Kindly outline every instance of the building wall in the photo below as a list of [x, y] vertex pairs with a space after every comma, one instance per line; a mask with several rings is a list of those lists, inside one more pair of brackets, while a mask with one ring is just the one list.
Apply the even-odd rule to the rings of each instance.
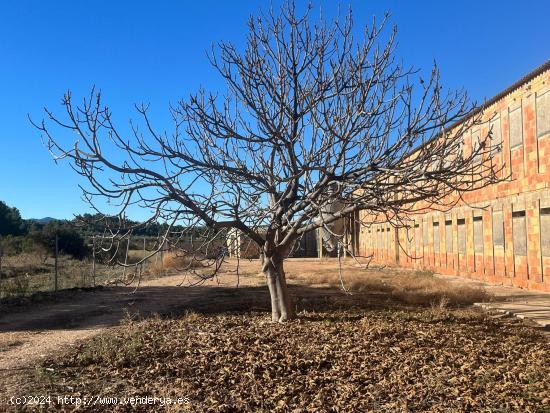
[[[372, 255], [374, 263], [391, 264], [420, 269], [429, 269], [445, 274], [461, 275], [490, 282], [517, 286], [534, 290], [550, 291], [550, 69], [547, 63], [544, 70], [526, 78], [518, 87], [498, 97], [482, 113], [484, 124], [465, 136], [464, 152], [470, 152], [478, 134], [486, 135], [492, 127], [497, 139], [499, 133], [502, 140], [502, 150], [494, 156], [494, 161], [504, 166], [504, 181], [477, 191], [464, 194], [464, 201], [451, 210], [444, 212], [435, 211], [409, 217], [415, 221], [409, 229], [401, 228], [397, 229], [386, 223], [363, 226], [358, 231], [357, 253], [364, 256]], [[366, 223], [369, 219], [365, 212], [361, 212], [360, 220]]]
[[228, 233], [226, 241], [227, 245], [228, 256], [233, 258], [252, 259], [258, 258], [260, 255], [260, 247], [247, 236], [238, 230], [232, 228]]
[[[261, 250], [260, 247], [247, 236], [237, 230], [234, 229], [229, 231], [226, 243], [229, 257], [248, 259], [255, 259], [260, 257]], [[289, 256], [295, 258], [318, 257], [317, 231], [310, 231], [299, 238], [291, 250]]]

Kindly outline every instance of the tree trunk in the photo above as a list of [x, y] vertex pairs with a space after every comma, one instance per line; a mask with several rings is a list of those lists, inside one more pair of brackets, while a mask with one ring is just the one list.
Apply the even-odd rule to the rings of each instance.
[[294, 319], [296, 316], [293, 300], [288, 291], [283, 265], [283, 259], [278, 256], [273, 256], [269, 257], [263, 256], [262, 271], [266, 277], [267, 284], [269, 289], [271, 301], [272, 317], [272, 322], [283, 322]]

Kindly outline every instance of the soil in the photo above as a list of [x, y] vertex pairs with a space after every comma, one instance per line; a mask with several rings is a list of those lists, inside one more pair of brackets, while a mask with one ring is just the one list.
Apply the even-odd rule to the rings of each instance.
[[[31, 383], [29, 379], [35, 372], [37, 367], [54, 354], [77, 349], [87, 339], [97, 334], [115, 330], [129, 319], [146, 319], [155, 314], [179, 316], [189, 311], [219, 314], [238, 311], [260, 312], [269, 318], [269, 298], [264, 278], [258, 274], [259, 263], [254, 261], [240, 261], [238, 278], [235, 272], [236, 267], [233, 263], [217, 278], [196, 286], [181, 287], [189, 281], [181, 274], [144, 281], [138, 286], [122, 286], [64, 292], [54, 299], [39, 303], [30, 303], [20, 308], [2, 309], [5, 314], [0, 314], [0, 398], [13, 394], [26, 383]], [[319, 286], [315, 288], [293, 284], [292, 289], [294, 297], [299, 297], [296, 303], [298, 312], [307, 310], [309, 300], [323, 300], [341, 303], [349, 301], [347, 307], [354, 307], [354, 297], [344, 294], [336, 289]], [[290, 261], [286, 267], [287, 278], [302, 272], [320, 274], [338, 271], [337, 261], [326, 262], [313, 259], [302, 259]], [[372, 293], [367, 297], [368, 305], [373, 308], [383, 305], [380, 293]], [[353, 264], [345, 266], [353, 269]]]
[[[38, 303], [30, 303], [22, 307], [13, 307], [3, 308], [4, 314], [0, 314], [0, 394], [9, 395], [20, 383], [26, 374], [34, 370], [35, 366], [52, 352], [72, 346], [76, 343], [118, 325], [128, 318], [144, 318], [154, 314], [172, 314], [185, 312], [187, 306], [193, 303], [202, 302], [205, 292], [214, 288], [218, 292], [216, 300], [232, 300], [228, 291], [237, 285], [236, 274], [228, 272], [215, 279], [194, 287], [181, 287], [187, 281], [183, 275], [172, 275], [142, 282], [139, 286], [120, 286], [83, 290], [72, 290], [70, 295], [62, 293], [54, 300]], [[256, 263], [247, 261], [238, 281], [240, 286], [251, 285], [261, 286], [263, 281], [254, 270]], [[209, 304], [204, 299], [204, 306]]]

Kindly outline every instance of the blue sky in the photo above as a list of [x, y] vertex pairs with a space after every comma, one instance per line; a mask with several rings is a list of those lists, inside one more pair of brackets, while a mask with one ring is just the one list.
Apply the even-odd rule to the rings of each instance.
[[[242, 46], [246, 33], [246, 21], [250, 14], [269, 6], [270, 1], [102, 1], [21, 1], [0, 3], [0, 199], [19, 208], [24, 218], [56, 217], [65, 218], [88, 211], [77, 185], [85, 183], [65, 164], [55, 164], [41, 142], [39, 134], [28, 122], [27, 114], [40, 120], [43, 106], [59, 111], [61, 96], [69, 88], [76, 97], [84, 96], [94, 84], [103, 91], [105, 101], [121, 124], [126, 125], [130, 118], [137, 118], [133, 108], [134, 103], [150, 102], [154, 120], [160, 129], [169, 128], [167, 109], [169, 103], [188, 96], [202, 85], [211, 90], [223, 90], [223, 85], [205, 58], [205, 51], [215, 42], [223, 39]], [[489, 98], [550, 58], [550, 26], [546, 23], [550, 12], [550, 1], [380, 1], [351, 1], [356, 26], [371, 23], [373, 15], [381, 16], [386, 10], [391, 12], [391, 22], [398, 26], [398, 55], [404, 62], [428, 72], [435, 59], [441, 70], [443, 85], [452, 89], [464, 87], [475, 100]], [[338, 3], [330, 1], [313, 1], [314, 6], [322, 5], [328, 15], [336, 11]]]

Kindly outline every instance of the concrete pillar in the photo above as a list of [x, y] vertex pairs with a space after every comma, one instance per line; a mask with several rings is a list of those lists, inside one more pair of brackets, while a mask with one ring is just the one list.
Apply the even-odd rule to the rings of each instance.
[[454, 247], [453, 251], [454, 271], [455, 276], [460, 274], [460, 268], [461, 264], [459, 260], [458, 245], [458, 222], [457, 224], [458, 218], [457, 211], [454, 211], [451, 213], [452, 217], [453, 239]]
[[471, 274], [475, 273], [476, 268], [475, 265], [474, 238], [473, 240], [473, 212], [471, 208], [467, 208], [465, 212], [466, 240], [466, 255], [467, 271]]
[[493, 207], [489, 206], [482, 214], [483, 220], [483, 229], [484, 261], [484, 272], [485, 276], [491, 277], [495, 275], [494, 252], [493, 235], [492, 231], [493, 217]]
[[512, 204], [508, 201], [503, 203], [503, 221], [504, 225], [505, 247], [505, 265], [506, 275], [512, 279], [515, 275], [514, 255], [513, 250], [513, 240], [512, 217]]
[[526, 203], [527, 242], [527, 254], [528, 274], [528, 278], [532, 281], [540, 283], [542, 282], [542, 258], [540, 240], [540, 200], [537, 200]]

